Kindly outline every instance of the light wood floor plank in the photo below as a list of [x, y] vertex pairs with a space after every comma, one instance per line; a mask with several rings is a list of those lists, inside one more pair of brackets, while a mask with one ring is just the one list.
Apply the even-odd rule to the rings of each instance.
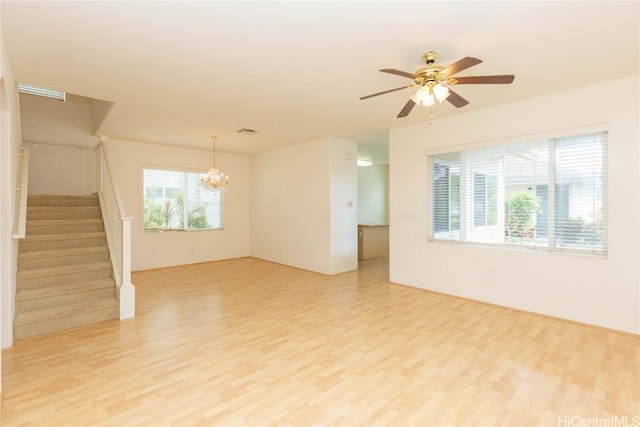
[[388, 283], [388, 261], [383, 258], [361, 261], [359, 271], [330, 277], [250, 258], [232, 260], [133, 273], [137, 294], [137, 318], [110, 322], [20, 341], [2, 354], [3, 391], [1, 425], [65, 426], [78, 425], [123, 426], [426, 426], [459, 425], [500, 426], [558, 425], [559, 418], [608, 419], [626, 416], [629, 423], [640, 422], [640, 337], [461, 299]]

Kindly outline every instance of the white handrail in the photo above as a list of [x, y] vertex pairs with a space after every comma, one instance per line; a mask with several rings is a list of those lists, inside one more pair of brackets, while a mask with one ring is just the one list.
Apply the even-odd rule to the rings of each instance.
[[[112, 186], [114, 193], [116, 203], [118, 208], [118, 212], [121, 217], [126, 217], [126, 215], [121, 201], [120, 196], [117, 185], [113, 179], [111, 173], [111, 169], [109, 161], [108, 149], [106, 148], [105, 143], [101, 140], [98, 146], [101, 150], [109, 180], [108, 184]], [[101, 179], [101, 183], [104, 184], [104, 183]], [[102, 189], [102, 185], [100, 188]]]
[[34, 148], [38, 145], [45, 145], [59, 147], [70, 148], [74, 148], [86, 150], [91, 150], [95, 148], [94, 146], [79, 145], [77, 144], [62, 143], [53, 141], [42, 140], [30, 139], [22, 139], [23, 143], [32, 144]]
[[101, 136], [100, 143], [96, 146], [98, 165], [98, 193], [103, 214], [109, 249], [112, 257], [117, 287], [117, 291], [120, 304], [120, 319], [127, 319], [135, 316], [135, 287], [131, 282], [131, 217], [126, 216], [117, 186], [112, 176], [109, 164], [109, 154], [106, 146]]
[[16, 190], [18, 193], [18, 199], [16, 216], [17, 220], [13, 236], [14, 239], [21, 239], [25, 238], [26, 232], [27, 203], [28, 195], [29, 165], [29, 150], [26, 146], [20, 148], [19, 156], [21, 160], [18, 167], [18, 177], [19, 181]]

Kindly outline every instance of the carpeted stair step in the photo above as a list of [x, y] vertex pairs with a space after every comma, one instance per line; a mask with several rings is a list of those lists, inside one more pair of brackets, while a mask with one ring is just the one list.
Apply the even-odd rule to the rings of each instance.
[[73, 328], [107, 320], [115, 319], [119, 319], [119, 308], [118, 303], [115, 297], [111, 297], [77, 303], [17, 314], [14, 323], [14, 338], [21, 339], [52, 332]]
[[21, 290], [16, 292], [16, 306], [18, 314], [30, 311], [39, 310], [56, 306], [73, 304], [98, 299], [114, 297], [116, 294], [115, 289], [116, 285], [114, 279], [102, 279], [92, 281], [71, 283], [63, 285], [54, 286]]
[[62, 234], [51, 234], [27, 236], [19, 242], [19, 251], [21, 252], [61, 249], [106, 245], [106, 235], [104, 231], [99, 232]]
[[41, 206], [99, 206], [99, 200], [97, 194], [90, 195], [74, 196], [52, 195], [34, 195], [30, 194], [28, 197], [27, 204], [28, 207]]
[[76, 282], [110, 278], [112, 277], [112, 267], [110, 262], [96, 262], [83, 264], [32, 269], [19, 271], [17, 277], [17, 290], [31, 289], [35, 288], [53, 286]]
[[76, 206], [72, 207], [48, 206], [33, 206], [28, 208], [27, 213], [27, 220], [44, 220], [67, 219], [101, 219], [101, 212], [99, 207], [95, 206]]
[[102, 219], [59, 219], [57, 220], [28, 220], [26, 223], [26, 235], [58, 234], [63, 233], [78, 233], [97, 232], [104, 231], [104, 227]]
[[19, 242], [18, 269], [16, 289], [16, 314], [14, 322], [14, 338], [21, 339], [119, 318], [119, 304], [116, 297], [116, 288], [98, 196], [94, 194], [87, 196], [29, 195], [27, 205], [27, 218], [26, 237]]
[[108, 247], [103, 245], [103, 246], [88, 247], [34, 251], [21, 252], [18, 256], [18, 267], [19, 271], [33, 269], [75, 264], [82, 264], [96, 262], [108, 262], [110, 259]]

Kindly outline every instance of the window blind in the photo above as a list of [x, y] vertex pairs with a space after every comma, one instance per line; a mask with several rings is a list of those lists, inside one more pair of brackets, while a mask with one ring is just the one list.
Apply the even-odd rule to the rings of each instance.
[[510, 245], [561, 250], [590, 251], [604, 253], [606, 249], [606, 155], [607, 132], [514, 144], [435, 155], [429, 158], [430, 175], [431, 235], [433, 239], [501, 245]]

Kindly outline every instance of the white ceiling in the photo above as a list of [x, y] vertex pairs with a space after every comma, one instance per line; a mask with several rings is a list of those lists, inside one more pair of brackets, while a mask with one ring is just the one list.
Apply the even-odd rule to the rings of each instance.
[[[639, 73], [639, 3], [635, 1], [570, 2], [345, 1], [341, 2], [203, 1], [110, 2], [94, 1], [48, 2], [1, 1], [2, 33], [16, 80], [116, 103], [100, 132], [113, 138], [208, 148], [211, 134], [217, 134], [219, 151], [249, 154], [329, 136], [355, 140], [365, 147], [387, 142], [388, 129], [426, 121], [427, 110], [417, 106], [407, 118], [395, 118], [411, 94], [409, 89], [361, 101], [358, 97], [412, 83], [409, 79], [377, 71], [384, 67], [413, 72], [422, 65], [421, 55], [428, 50], [440, 51], [439, 65], [447, 65], [467, 55], [485, 61], [458, 75], [516, 74], [512, 85], [466, 85], [455, 88], [471, 104], [458, 110], [447, 102], [434, 108], [435, 119], [598, 82]], [[254, 128], [258, 133], [250, 135], [236, 133], [240, 128]]]

